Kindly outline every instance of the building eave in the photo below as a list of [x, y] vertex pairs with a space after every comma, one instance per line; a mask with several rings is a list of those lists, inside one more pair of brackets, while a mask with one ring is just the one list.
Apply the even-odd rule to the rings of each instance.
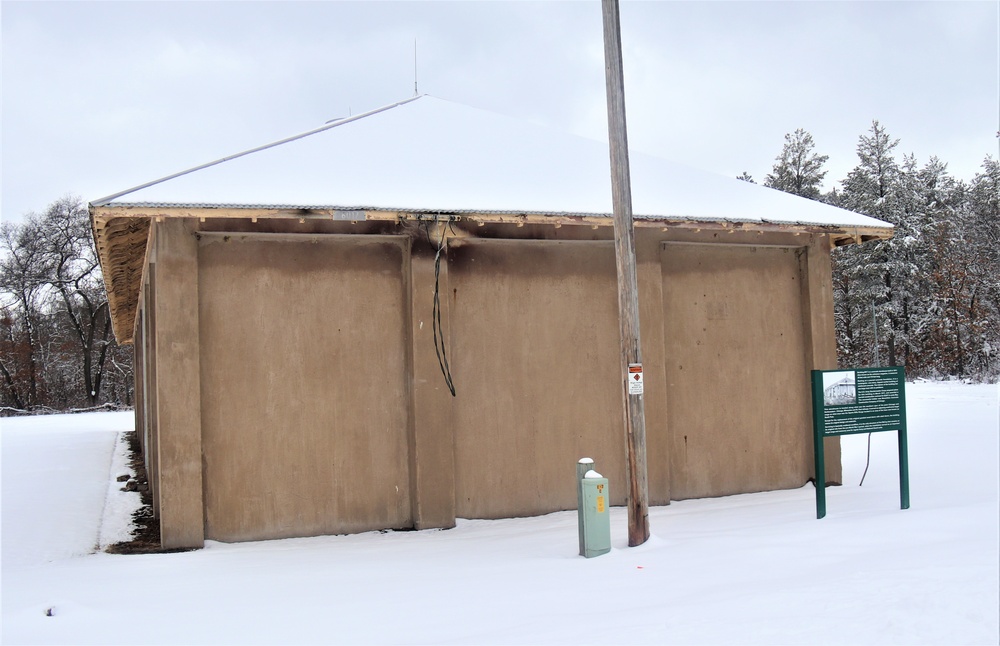
[[[90, 204], [90, 211], [94, 237], [106, 283], [114, 333], [120, 343], [132, 343], [148, 254], [152, 223], [166, 219], [223, 220], [282, 220], [342, 222], [421, 222], [431, 218], [443, 218], [477, 225], [550, 226], [585, 226], [595, 229], [614, 226], [611, 215], [600, 213], [539, 212], [406, 209], [334, 206], [166, 204], [120, 204], [101, 206]], [[731, 219], [690, 219], [682, 216], [666, 217], [639, 214], [634, 217], [634, 226], [639, 229], [686, 230], [696, 232], [778, 232], [829, 236], [830, 246], [841, 246], [891, 238], [892, 227], [852, 227], [804, 222], [797, 223]]]

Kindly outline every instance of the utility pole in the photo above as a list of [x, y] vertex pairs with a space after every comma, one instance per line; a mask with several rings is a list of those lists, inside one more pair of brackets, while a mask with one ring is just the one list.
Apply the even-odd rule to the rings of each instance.
[[638, 296], [625, 111], [624, 88], [618, 0], [602, 0], [610, 152], [621, 345], [621, 365], [625, 418], [628, 527], [628, 546], [642, 545], [649, 537], [646, 450], [639, 324]]

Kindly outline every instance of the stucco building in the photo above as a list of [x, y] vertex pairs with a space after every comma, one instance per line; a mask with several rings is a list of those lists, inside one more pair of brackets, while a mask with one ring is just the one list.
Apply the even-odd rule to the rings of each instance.
[[[450, 527], [457, 517], [490, 518], [537, 514], [576, 507], [574, 468], [580, 456], [594, 457], [612, 484], [613, 504], [622, 504], [625, 487], [621, 384], [608, 146], [424, 95], [95, 201], [89, 206], [118, 340], [135, 345], [136, 415], [164, 547], [201, 546], [205, 539], [235, 541], [396, 528]], [[812, 476], [809, 370], [836, 368], [830, 262], [831, 247], [891, 236], [885, 222], [635, 153], [631, 160], [642, 339], [650, 503], [801, 486]], [[826, 449], [829, 479], [840, 480], [839, 442], [832, 438]]]

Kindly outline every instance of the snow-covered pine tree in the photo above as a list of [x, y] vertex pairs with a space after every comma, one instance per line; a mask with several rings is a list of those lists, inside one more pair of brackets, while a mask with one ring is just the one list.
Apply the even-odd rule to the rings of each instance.
[[842, 182], [841, 205], [845, 208], [895, 223], [896, 216], [895, 191], [900, 171], [894, 155], [899, 139], [892, 139], [878, 120], [874, 120], [870, 129], [870, 136], [861, 135], [856, 150], [860, 162]]
[[818, 199], [821, 194], [821, 184], [827, 172], [821, 169], [828, 159], [828, 155], [820, 155], [813, 152], [814, 144], [812, 135], [800, 127], [799, 129], [785, 135], [785, 143], [780, 154], [776, 158], [771, 173], [765, 177], [764, 185], [773, 188], [811, 199]]
[[[905, 365], [909, 375], [946, 375], [993, 381], [1000, 376], [1000, 162], [989, 157], [969, 185], [950, 176], [946, 164], [934, 156], [921, 168], [913, 155], [904, 156], [900, 163], [893, 154], [899, 142], [878, 121], [858, 140], [858, 164], [836, 188], [815, 197], [823, 202], [882, 219], [896, 225], [892, 240], [839, 247], [833, 254], [833, 285], [838, 358], [842, 366], [872, 365], [876, 362], [873, 320], [877, 320], [879, 364]], [[791, 160], [797, 132], [786, 136], [786, 146], [766, 184], [790, 192], [797, 192], [794, 181], [779, 186], [779, 179], [793, 176], [781, 162]]]
[[901, 170], [893, 154], [900, 140], [891, 138], [885, 128], [875, 119], [868, 135], [860, 136], [857, 148], [859, 163], [842, 183], [841, 205], [845, 208], [890, 222], [897, 227], [893, 238], [841, 250], [835, 256], [841, 290], [837, 322], [851, 328], [839, 331], [840, 336], [849, 341], [843, 357], [855, 365], [875, 364], [875, 342], [871, 312], [873, 308], [880, 352], [879, 363], [886, 365], [904, 365], [909, 355], [911, 320], [915, 298], [919, 292], [920, 260], [920, 209], [915, 207], [914, 189], [916, 162], [911, 156]]
[[962, 236], [963, 186], [947, 173], [947, 164], [934, 157], [918, 170], [914, 156], [910, 155], [904, 159], [900, 185], [901, 189], [902, 223], [896, 233], [911, 236], [915, 241], [905, 249], [906, 259], [912, 262], [916, 271], [906, 285], [909, 289], [903, 319], [907, 351], [905, 365], [914, 374], [950, 374], [949, 368], [942, 366], [942, 345], [934, 333], [955, 311], [946, 306], [943, 294], [948, 291], [947, 283], [955, 276], [954, 263], [961, 262], [957, 254], [963, 250], [954, 248], [954, 242]]
[[967, 227], [968, 235], [966, 240], [969, 250], [969, 267], [974, 278], [972, 282], [976, 287], [970, 290], [968, 302], [971, 313], [979, 321], [974, 334], [970, 341], [970, 372], [979, 379], [991, 380], [1000, 376], [1000, 160], [987, 156], [982, 165], [983, 171], [977, 174], [970, 184], [967, 196], [969, 210]]

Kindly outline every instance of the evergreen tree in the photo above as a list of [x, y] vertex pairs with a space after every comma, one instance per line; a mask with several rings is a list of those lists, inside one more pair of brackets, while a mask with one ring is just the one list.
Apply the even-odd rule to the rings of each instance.
[[821, 194], [820, 186], [827, 172], [821, 169], [828, 159], [828, 155], [819, 155], [813, 152], [814, 142], [811, 134], [800, 128], [793, 132], [785, 135], [785, 143], [780, 154], [776, 157], [772, 172], [765, 177], [764, 185], [779, 190], [812, 199], [818, 199]]
[[[845, 208], [884, 220], [896, 226], [894, 236], [888, 240], [869, 243], [836, 255], [844, 280], [851, 282], [850, 299], [841, 303], [840, 319], [847, 325], [855, 326], [846, 336], [855, 340], [848, 352], [856, 362], [860, 358], [867, 364], [904, 365], [908, 356], [910, 323], [914, 296], [918, 291], [920, 230], [915, 209], [906, 210], [916, 168], [913, 157], [906, 159], [905, 176], [892, 153], [898, 144], [876, 120], [867, 135], [860, 136], [857, 151], [859, 163], [843, 182], [841, 205]], [[868, 318], [864, 313], [874, 309], [874, 330], [868, 331]], [[872, 350], [863, 351], [862, 343]], [[885, 354], [880, 353], [882, 344], [885, 348]]]
[[976, 287], [970, 290], [968, 304], [973, 316], [980, 322], [974, 331], [970, 349], [972, 368], [978, 378], [988, 379], [1000, 376], [1000, 161], [987, 156], [982, 165], [983, 170], [973, 178], [968, 191], [967, 245], [969, 250], [969, 268], [975, 279], [971, 282]]
[[842, 183], [842, 207], [896, 224], [897, 213], [894, 197], [900, 170], [894, 156], [894, 151], [900, 139], [892, 139], [878, 121], [874, 120], [870, 132], [870, 136], [861, 135], [856, 151], [860, 162], [848, 175]]
[[[833, 252], [834, 311], [839, 362], [844, 366], [905, 365], [908, 376], [957, 376], [989, 381], [1000, 376], [1000, 162], [987, 156], [980, 171], [968, 185], [949, 175], [947, 164], [934, 156], [921, 167], [913, 155], [895, 156], [898, 143], [876, 119], [857, 143], [858, 164], [836, 188], [819, 194], [823, 158], [812, 153], [812, 139], [802, 129], [786, 136], [786, 144], [764, 184], [886, 221], [895, 227], [892, 239], [842, 246]], [[815, 160], [812, 183], [796, 180], [809, 174], [796, 172], [796, 161]]]
[[905, 341], [903, 363], [910, 372], [934, 371], [939, 362], [935, 350], [930, 343], [931, 331], [939, 325], [945, 312], [940, 301], [941, 279], [952, 274], [942, 270], [955, 259], [949, 251], [942, 257], [942, 251], [950, 248], [950, 241], [960, 229], [961, 187], [947, 172], [947, 165], [933, 156], [923, 168], [918, 168], [914, 155], [905, 156], [899, 179], [898, 203], [900, 216], [896, 234], [908, 239], [909, 244], [895, 246], [891, 252], [896, 254], [896, 263], [906, 263], [911, 275], [900, 280], [905, 292], [895, 297], [902, 305], [899, 317], [901, 328], [901, 340]]

